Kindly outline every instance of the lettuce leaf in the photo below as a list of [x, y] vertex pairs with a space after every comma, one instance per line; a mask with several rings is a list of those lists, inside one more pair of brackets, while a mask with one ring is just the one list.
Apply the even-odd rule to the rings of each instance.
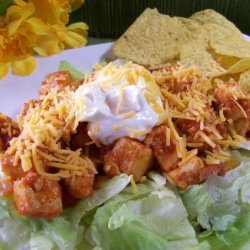
[[242, 148], [241, 149], [235, 150], [231, 150], [229, 151], [233, 158], [234, 158], [239, 162], [249, 161], [250, 157], [250, 151]]
[[200, 241], [200, 250], [214, 250], [212, 249], [221, 250], [227, 249], [230, 250], [246, 250], [250, 249], [250, 214], [248, 213], [247, 213], [239, 217], [226, 231], [221, 231], [214, 233], [207, 238], [201, 238]]
[[[250, 212], [249, 208], [250, 200], [249, 192], [250, 178], [250, 163], [244, 162], [241, 166], [227, 173], [225, 177], [213, 177], [204, 184], [191, 187], [188, 191], [178, 193], [176, 189], [169, 186], [161, 175], [153, 172], [149, 173], [147, 181], [142, 184], [137, 184], [138, 192], [133, 192], [129, 184], [131, 177], [124, 174], [101, 183], [93, 196], [79, 202], [77, 206], [66, 210], [64, 214], [52, 220], [35, 219], [18, 216], [11, 200], [0, 200], [0, 249], [48, 249], [52, 250], [61, 249], [71, 250], [76, 249], [147, 249], [165, 249], [176, 250], [184, 248], [188, 250], [233, 249], [249, 249], [250, 243]], [[16, 241], [16, 234], [20, 239]]]
[[119, 176], [117, 176], [107, 181], [103, 182], [101, 186], [100, 185], [100, 189], [96, 190], [92, 196], [82, 200], [73, 208], [70, 214], [70, 221], [74, 224], [78, 224], [82, 218], [85, 214], [93, 209], [97, 208], [105, 202], [113, 197], [119, 193], [130, 183], [131, 177], [132, 176], [127, 176], [126, 174], [122, 174]]
[[150, 173], [152, 179], [143, 184], [137, 184], [138, 192], [132, 193], [131, 187], [127, 187], [124, 191], [120, 193], [97, 210], [93, 218], [93, 220], [85, 235], [86, 239], [93, 248], [102, 249], [154, 249], [182, 249], [184, 245], [186, 249], [198, 249], [198, 242], [195, 236], [195, 231], [187, 219], [187, 212], [177, 192], [171, 188], [166, 186], [164, 178], [159, 175]]
[[[223, 178], [218, 176], [210, 178], [207, 182], [201, 185], [196, 185], [192, 187], [187, 191], [181, 193], [184, 204], [189, 214], [189, 217], [196, 229], [200, 230], [200, 238], [203, 238], [202, 248], [206, 242], [206, 246], [213, 246], [218, 245], [215, 249], [220, 249], [219, 246], [223, 249], [227, 246], [233, 247], [236, 242], [241, 242], [241, 236], [243, 241], [248, 239], [250, 235], [250, 227], [245, 221], [249, 222], [250, 210], [250, 162], [243, 162], [240, 166], [233, 170], [228, 172]], [[208, 231], [203, 232], [204, 229]]]
[[[11, 199], [6, 200], [0, 199], [0, 249], [32, 249], [40, 250], [47, 249], [51, 250], [62, 249], [68, 250], [79, 249], [101, 249], [105, 250], [120, 249], [162, 249], [177, 250], [183, 248], [193, 250], [198, 249], [199, 244], [196, 238], [195, 231], [187, 218], [188, 214], [177, 191], [166, 184], [166, 180], [159, 174], [151, 172], [146, 182], [142, 184], [137, 184], [137, 192], [134, 192], [129, 184], [132, 178], [124, 174], [113, 178], [107, 181], [99, 183], [99, 189], [95, 191], [92, 196], [79, 202], [79, 204], [73, 208], [67, 209], [62, 215], [51, 220], [41, 219], [35, 219], [18, 216]], [[17, 234], [20, 239], [16, 240]]]
[[[120, 192], [130, 183], [131, 177], [123, 174], [107, 181], [87, 199], [83, 200], [75, 207], [67, 210], [61, 215], [51, 220], [41, 219], [36, 219], [19, 216], [16, 212], [12, 199], [0, 199], [0, 249], [9, 249], [13, 250], [18, 249], [34, 249], [38, 250], [51, 249], [59, 249], [70, 250], [76, 249], [79, 245], [81, 250], [83, 245], [87, 246], [88, 244], [83, 238], [83, 234], [85, 229], [83, 225], [80, 224], [80, 220], [84, 213], [91, 209], [96, 208]], [[18, 234], [18, 241], [16, 238]]]
[[84, 74], [85, 73], [82, 73], [79, 71], [73, 66], [68, 62], [66, 61], [61, 61], [59, 68], [60, 71], [67, 70], [68, 70], [75, 79], [79, 79], [83, 78]]

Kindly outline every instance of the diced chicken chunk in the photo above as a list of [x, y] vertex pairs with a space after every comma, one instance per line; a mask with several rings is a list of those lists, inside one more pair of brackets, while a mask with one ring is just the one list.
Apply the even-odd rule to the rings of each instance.
[[250, 118], [249, 113], [249, 109], [250, 105], [249, 101], [239, 100], [234, 100], [230, 93], [224, 90], [225, 89], [216, 88], [214, 92], [214, 95], [216, 100], [219, 105], [219, 108], [224, 108], [224, 113], [226, 118], [228, 119], [232, 119], [233, 122], [237, 133], [243, 136], [245, 136], [245, 135], [249, 129], [250, 124], [249, 119]]
[[70, 75], [69, 71], [58, 71], [48, 76], [48, 78], [44, 81], [42, 82], [41, 89], [39, 92], [39, 95], [44, 95], [48, 94], [51, 90], [51, 89], [57, 87], [55, 86], [59, 86], [62, 89], [67, 86], [70, 86], [72, 83], [73, 82], [71, 74]]
[[0, 196], [6, 197], [10, 197], [8, 196], [12, 195], [13, 191], [13, 183], [8, 177], [6, 178], [1, 178], [0, 181]]
[[203, 182], [213, 175], [224, 175], [225, 172], [223, 164], [213, 164], [204, 166], [204, 163], [202, 159], [196, 156], [189, 161], [183, 165], [165, 174], [168, 177], [178, 186], [182, 189], [187, 189], [190, 185], [202, 183]]
[[109, 151], [105, 154], [104, 161], [104, 170], [107, 176], [113, 176], [118, 175], [121, 173], [125, 173], [129, 175], [133, 175], [134, 181], [139, 181], [140, 179], [146, 172], [150, 167], [152, 163], [153, 159], [153, 155], [152, 150], [148, 148], [144, 145], [138, 141], [125, 137], [117, 140], [113, 149]]
[[10, 118], [4, 115], [0, 112], [0, 151], [2, 151], [6, 150], [9, 146], [9, 142], [10, 142], [12, 138], [16, 137], [19, 135], [20, 131], [16, 123]]
[[227, 139], [228, 135], [229, 132], [227, 127], [224, 125], [226, 124], [220, 123], [216, 125], [216, 128], [221, 136], [222, 136], [223, 139]]
[[[214, 136], [211, 131], [212, 127], [214, 132], [215, 130], [221, 137], [226, 139], [228, 134], [226, 128], [223, 123], [220, 123], [216, 124], [214, 118], [211, 114], [210, 110], [208, 109], [206, 120], [204, 120], [204, 126], [205, 128], [201, 129], [200, 126], [200, 122], [198, 122], [194, 120], [184, 119], [180, 118], [176, 119], [175, 125], [176, 125], [180, 132], [186, 135], [186, 139], [187, 143], [193, 143], [197, 144], [196, 148], [199, 148], [199, 150], [207, 150], [212, 147], [197, 133], [201, 132], [210, 137], [211, 134], [212, 138]], [[207, 126], [209, 129], [206, 128]], [[212, 141], [216, 144], [213, 140]]]
[[250, 118], [250, 100], [248, 99], [239, 99], [238, 101], [239, 103], [242, 107], [246, 113], [248, 118]]
[[247, 116], [247, 119], [238, 120], [236, 124], [235, 123], [236, 131], [241, 131], [241, 133], [240, 134], [244, 136], [247, 134], [248, 137], [248, 133], [250, 130], [250, 100], [248, 99], [241, 99], [240, 98], [239, 103], [244, 110]]
[[192, 120], [190, 120], [178, 118], [175, 123], [177, 127], [178, 127], [180, 131], [188, 136], [192, 136], [193, 137], [200, 129], [200, 123]]
[[159, 126], [161, 127], [154, 128], [150, 133], [147, 138], [146, 137], [145, 143], [152, 148], [158, 162], [160, 166], [163, 171], [167, 172], [175, 168], [179, 161], [177, 154], [175, 145], [171, 142], [169, 146], [167, 145], [166, 144], [166, 127], [164, 126]]
[[225, 168], [223, 164], [221, 163], [217, 164], [211, 164], [207, 165], [201, 170], [200, 177], [200, 182], [202, 182], [206, 181], [209, 177], [214, 176], [221, 176], [225, 175]]
[[250, 124], [249, 119], [243, 118], [241, 118], [234, 122], [234, 126], [237, 133], [242, 136], [246, 136], [246, 134], [249, 130]]
[[[10, 196], [13, 192], [13, 181], [12, 183], [11, 178], [7, 177], [7, 178], [2, 176], [0, 179], [0, 196], [4, 196], [6, 197]], [[0, 150], [0, 171], [2, 171], [2, 159], [4, 155]]]
[[91, 174], [85, 174], [81, 176], [73, 176], [64, 180], [64, 183], [68, 190], [70, 194], [71, 195], [76, 198], [83, 198], [91, 195], [93, 191], [94, 179], [94, 175], [93, 173]]
[[58, 181], [52, 180], [47, 179], [34, 173], [29, 173], [28, 175], [20, 180], [15, 181], [13, 189], [14, 195], [14, 203], [18, 211], [21, 215], [35, 217], [51, 218], [57, 216], [61, 213], [63, 209], [61, 195], [61, 188]]
[[94, 144], [87, 144], [91, 142], [90, 136], [89, 138], [88, 133], [88, 129], [87, 125], [89, 125], [85, 122], [81, 122], [83, 123], [80, 123], [77, 129], [77, 132], [71, 136], [70, 146], [73, 150], [77, 150], [77, 149], [81, 148], [84, 150], [81, 152], [85, 153], [85, 155], [91, 159], [95, 165], [96, 166], [100, 165], [103, 161], [103, 148], [99, 148]]
[[27, 173], [23, 171], [20, 161], [19, 161], [17, 165], [14, 166], [14, 155], [9, 155], [7, 152], [3, 155], [2, 160], [2, 169], [3, 173], [7, 176], [10, 176], [12, 181], [14, 181], [18, 179], [19, 178], [25, 177], [27, 174]]
[[186, 190], [188, 186], [196, 183], [200, 183], [200, 172], [204, 165], [203, 161], [198, 157], [193, 157], [192, 159], [180, 167], [177, 168], [167, 173], [167, 174], [174, 182], [174, 183], [182, 189]]
[[215, 88], [214, 92], [214, 96], [216, 100], [220, 107], [223, 107], [225, 110], [225, 115], [229, 118], [230, 118], [234, 121], [239, 119], [242, 118], [242, 112], [240, 108], [236, 103], [236, 100], [234, 100], [230, 93], [230, 92], [220, 88]]

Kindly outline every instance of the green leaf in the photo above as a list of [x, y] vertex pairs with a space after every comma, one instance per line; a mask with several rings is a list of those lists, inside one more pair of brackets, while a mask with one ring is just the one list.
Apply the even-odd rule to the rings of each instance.
[[222, 231], [214, 233], [214, 234], [204, 239], [200, 239], [200, 250], [214, 250], [212, 249], [221, 250], [225, 250], [223, 249], [232, 250], [246, 250], [250, 249], [250, 213], [246, 213], [238, 218], [226, 231]]
[[82, 77], [83, 79], [84, 73], [80, 72], [73, 66], [68, 62], [66, 61], [61, 61], [59, 68], [60, 71], [66, 70], [70, 72], [72, 76], [76, 79], [81, 79]]
[[37, 233], [31, 233], [30, 244], [30, 250], [45, 250], [43, 249], [50, 250], [55, 250], [56, 248], [55, 244], [52, 241], [52, 240], [43, 233], [41, 232]]
[[187, 190], [189, 191], [183, 192], [183, 191], [180, 193], [184, 204], [189, 214], [189, 216], [190, 220], [195, 222], [195, 221], [199, 224], [204, 228], [209, 229], [210, 225], [208, 219], [207, 210], [212, 204], [212, 199], [206, 190], [204, 185], [194, 185]]
[[118, 176], [112, 178], [107, 181], [103, 182], [99, 189], [95, 191], [93, 195], [92, 196], [82, 200], [73, 208], [70, 217], [71, 222], [74, 224], [78, 224], [82, 218], [85, 214], [93, 209], [97, 208], [105, 202], [113, 197], [119, 193], [130, 183], [131, 177], [126, 175], [127, 174], [122, 174]]
[[[66, 209], [63, 214], [51, 220], [41, 219], [35, 219], [28, 217], [18, 216], [15, 208], [12, 199], [6, 199], [0, 198], [0, 249], [6, 249], [17, 250], [22, 249], [41, 250], [45, 249], [52, 250], [62, 249], [66, 250], [87, 249], [92, 249], [83, 237], [85, 229], [83, 221], [79, 224], [83, 216], [85, 216], [84, 221], [88, 217], [88, 223], [91, 224], [95, 213], [91, 214], [91, 210], [96, 209], [105, 202], [120, 192], [129, 184], [131, 177], [124, 174], [121, 175], [113, 178], [100, 184], [99, 189], [95, 191], [91, 197], [84, 199], [76, 206], [74, 208]], [[16, 240], [17, 234], [18, 236], [18, 240]], [[85, 224], [87, 228], [89, 225]]]
[[1, 0], [0, 3], [0, 16], [5, 16], [7, 12], [8, 6], [9, 8], [12, 4], [13, 6], [13, 1], [11, 0]]
[[91, 225], [84, 236], [93, 247], [99, 247], [104, 250], [115, 249], [119, 250], [126, 249], [151, 249], [182, 250], [184, 245], [186, 249], [194, 250], [198, 248], [198, 243], [195, 236], [195, 231], [187, 219], [187, 212], [177, 192], [165, 186], [166, 180], [158, 174], [151, 173], [149, 179], [143, 184], [137, 184], [138, 193], [133, 193], [129, 186], [112, 199], [105, 203], [102, 207], [98, 208], [94, 216]]
[[167, 242], [163, 237], [158, 235], [148, 228], [145, 224], [140, 221], [134, 221], [130, 223], [126, 224], [121, 228], [113, 230], [109, 230], [108, 227], [109, 218], [112, 216], [119, 207], [119, 204], [109, 203], [103, 207], [99, 208], [96, 213], [95, 218], [90, 228], [91, 239], [95, 245], [93, 246], [99, 247], [104, 250], [108, 249], [110, 250], [135, 249], [145, 249], [143, 250], [152, 249], [156, 250], [159, 249], [167, 249]]
[[[244, 161], [240, 166], [235, 169], [230, 171], [223, 177], [216, 176], [211, 178], [204, 184], [194, 186], [181, 194], [184, 204], [188, 211], [190, 219], [198, 224], [202, 228], [208, 230], [199, 234], [199, 239], [201, 243], [200, 249], [219, 249], [249, 249], [250, 243], [250, 196], [249, 192], [250, 188], [250, 161]], [[241, 157], [243, 160], [246, 152], [241, 150], [236, 157]], [[237, 246], [242, 244], [242, 248]]]

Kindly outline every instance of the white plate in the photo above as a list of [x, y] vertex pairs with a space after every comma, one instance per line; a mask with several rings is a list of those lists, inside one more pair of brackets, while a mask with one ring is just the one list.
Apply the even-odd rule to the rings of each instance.
[[[10, 74], [6, 77], [0, 81], [0, 112], [13, 118], [14, 119], [19, 112], [25, 102], [37, 97], [37, 92], [39, 89], [41, 82], [45, 79], [47, 75], [54, 72], [58, 70], [61, 61], [64, 60], [68, 61], [78, 69], [86, 72], [91, 70], [96, 62], [100, 61], [101, 58], [114, 58], [111, 49], [112, 43], [106, 43], [102, 44], [84, 47], [77, 49], [72, 49], [64, 51], [60, 54], [54, 55], [50, 57], [42, 58], [41, 57], [37, 59], [37, 66], [34, 72], [30, 75], [25, 77], [16, 75]], [[250, 36], [245, 36], [247, 40], [250, 40]]]

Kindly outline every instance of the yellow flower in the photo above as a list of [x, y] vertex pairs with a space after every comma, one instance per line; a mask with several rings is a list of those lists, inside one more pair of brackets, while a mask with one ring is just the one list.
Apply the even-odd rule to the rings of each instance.
[[72, 24], [67, 27], [64, 26], [59, 24], [52, 26], [52, 27], [60, 40], [61, 44], [62, 47], [66, 49], [69, 48], [76, 48], [85, 45], [87, 42], [87, 38], [86, 40], [88, 27], [85, 23], [75, 23], [73, 24]]
[[68, 26], [68, 31], [63, 42], [64, 42], [65, 48], [75, 48], [79, 47], [83, 45], [86, 45], [87, 41], [87, 34], [88, 26], [84, 23], [75, 23]]
[[35, 9], [32, 3], [27, 4], [23, 1], [17, 0], [19, 1], [15, 1], [20, 5], [14, 5], [8, 8], [5, 21], [7, 25], [8, 32], [10, 36], [14, 34], [26, 19], [28, 18], [34, 13]]
[[26, 3], [19, 0], [17, 5], [12, 6], [8, 9], [5, 20], [6, 26], [2, 31], [4, 35], [3, 48], [2, 53], [6, 54], [5, 55], [5, 61], [21, 60], [33, 54], [33, 49], [39, 36], [48, 34], [49, 29], [42, 20], [32, 16], [35, 10], [35, 9], [32, 3]]
[[1, 63], [0, 61], [0, 79], [4, 77], [8, 74], [9, 68], [9, 63]]
[[35, 68], [36, 64], [36, 61], [34, 57], [30, 56], [31, 57], [26, 57], [25, 59], [18, 61], [13, 62], [12, 65], [12, 69], [13, 73], [20, 75], [27, 75], [31, 73], [32, 73]]
[[34, 70], [36, 66], [36, 60], [34, 57], [30, 56], [24, 59], [16, 61], [5, 63], [1, 63], [0, 61], [0, 79], [1, 79], [7, 75], [11, 66], [12, 69], [13, 74], [24, 75], [22, 76], [26, 75], [31, 74]]
[[86, 1], [82, 0], [69, 0], [70, 6], [71, 6], [71, 10], [73, 11], [81, 7], [81, 5]]
[[41, 19], [45, 22], [51, 24], [55, 24], [59, 22], [64, 23], [62, 24], [67, 24], [69, 20], [70, 5], [68, 0], [28, 0], [34, 5], [35, 9], [35, 16]]
[[34, 49], [39, 55], [44, 56], [48, 56], [57, 53], [59, 53], [65, 49], [71, 48], [75, 48], [80, 47], [86, 45], [87, 41], [87, 34], [88, 26], [84, 23], [77, 23], [70, 25], [67, 27], [61, 23], [57, 23], [59, 24], [51, 25], [50, 28], [50, 32], [49, 32], [44, 36], [40, 36]]
[[87, 41], [87, 34], [88, 26], [84, 23], [77, 23], [66, 26], [68, 22], [71, 9], [71, 4], [75, 2], [74, 8], [76, 8], [76, 2], [83, 2], [83, 0], [74, 1], [60, 0], [15, 0], [15, 5], [10, 6], [5, 17], [0, 17], [0, 78], [6, 74], [11, 66], [13, 73], [22, 75], [29, 74], [35, 69], [35, 59], [31, 56], [36, 53], [42, 56], [46, 56], [62, 52], [64, 49], [80, 47], [85, 45]]

